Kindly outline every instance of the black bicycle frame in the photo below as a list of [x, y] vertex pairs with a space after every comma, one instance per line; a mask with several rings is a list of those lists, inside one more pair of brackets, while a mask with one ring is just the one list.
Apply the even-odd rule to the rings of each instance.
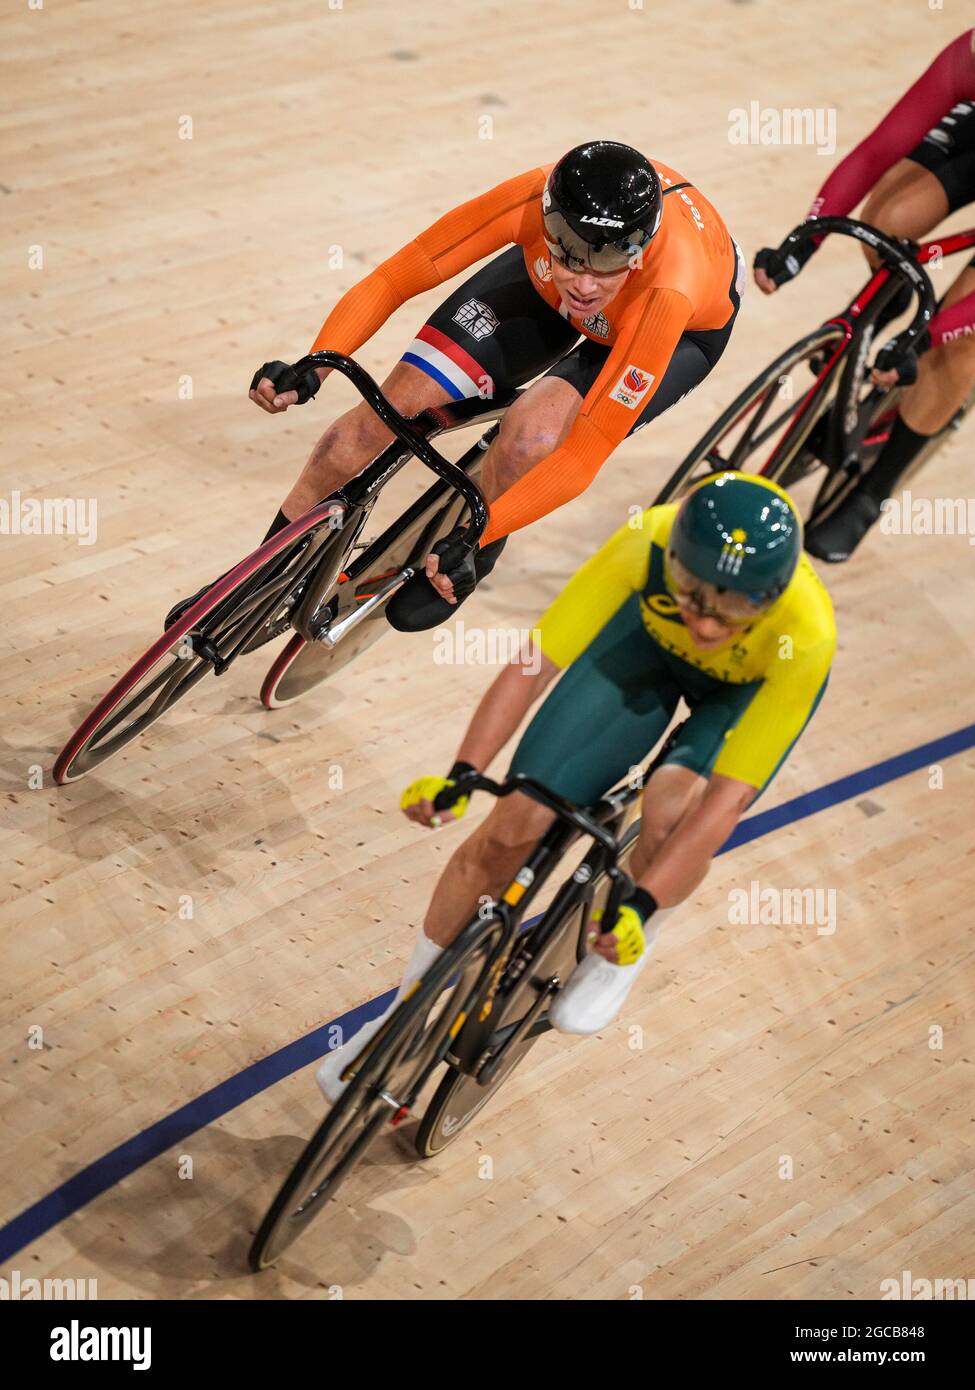
[[[895, 358], [910, 350], [931, 321], [937, 305], [931, 280], [912, 254], [912, 248], [853, 218], [828, 217], [804, 221], [783, 240], [778, 253], [786, 256], [815, 238], [831, 234], [846, 235], [867, 244], [879, 254], [883, 265], [843, 312], [825, 320], [823, 327], [834, 325], [844, 332], [844, 344], [815, 386], [819, 387], [832, 370], [841, 355], [847, 357], [832, 408], [824, 461], [832, 469], [857, 456], [870, 422], [859, 420], [859, 397], [866, 373], [875, 319], [896, 292], [899, 283], [905, 280], [917, 296], [918, 306], [912, 321], [887, 345]], [[785, 444], [799, 423], [803, 412], [799, 412], [779, 447]]]
[[[789, 254], [818, 236], [834, 234], [853, 238], [875, 249], [884, 263], [843, 312], [823, 321], [822, 328], [834, 325], [843, 333], [843, 341], [816, 379], [769, 458], [767, 465], [792, 446], [796, 432], [805, 429], [805, 414], [842, 357], [846, 357], [835, 400], [830, 408], [829, 432], [823, 462], [832, 469], [856, 456], [870, 421], [863, 421], [858, 429], [860, 393], [872, 340], [873, 319], [892, 297], [901, 281], [907, 281], [918, 300], [918, 309], [910, 323], [889, 344], [900, 353], [910, 350], [935, 314], [935, 292], [928, 276], [912, 255], [911, 248], [853, 217], [820, 217], [801, 222], [779, 246], [779, 254]], [[763, 441], [756, 431], [774, 399], [771, 391], [728, 462], [734, 468], [737, 459]]]
[[[499, 419], [521, 392], [513, 390], [489, 402], [479, 397], [431, 408], [408, 420], [390, 404], [373, 378], [353, 360], [334, 352], [321, 352], [302, 359], [293, 368], [299, 374], [315, 366], [327, 366], [348, 378], [396, 439], [348, 483], [323, 502], [322, 525], [327, 525], [328, 512], [343, 510], [344, 555], [353, 547], [382, 486], [415, 456], [437, 475], [438, 480], [380, 535], [348, 569], [352, 582], [367, 573], [375, 558], [391, 545], [427, 510], [453, 493], [459, 494], [470, 513], [471, 548], [475, 547], [487, 523], [487, 506], [480, 491], [461, 466], [442, 457], [427, 437], [469, 425]], [[208, 616], [199, 632], [187, 635], [195, 652], [208, 658], [216, 674], [222, 674], [263, 627], [286, 596], [310, 576], [321, 561], [321, 546], [311, 545], [306, 560], [289, 575], [286, 586], [263, 578], [260, 571], [241, 589], [227, 596], [234, 638], [229, 648], [217, 645], [225, 635], [217, 630], [229, 614], [222, 603]], [[272, 591], [249, 612], [239, 613], [242, 599], [246, 602], [257, 596], [266, 583]], [[351, 514], [361, 513], [350, 526]], [[473, 458], [474, 445], [464, 458]]]
[[467, 1004], [471, 1023], [461, 1031], [445, 1059], [457, 1069], [476, 1076], [483, 1085], [489, 1083], [505, 1049], [525, 1033], [524, 1018], [505, 1028], [504, 1040], [490, 1061], [486, 1057], [486, 1046], [494, 1032], [484, 1008], [494, 998], [517, 940], [520, 920], [571, 844], [580, 836], [589, 836], [603, 858], [585, 883], [572, 878], [563, 884], [530, 938], [537, 955], [563, 923], [566, 913], [590, 892], [589, 882], [602, 872], [611, 880], [603, 921], [614, 923], [620, 903], [633, 890], [633, 880], [618, 865], [621, 843], [608, 827], [618, 822], [675, 745], [687, 721], [682, 722], [670, 732], [637, 783], [607, 793], [594, 808], [580, 808], [525, 774], [517, 774], [500, 784], [479, 774], [441, 792], [434, 802], [435, 809], [447, 809], [455, 798], [481, 789], [500, 799], [518, 791], [553, 811], [557, 818], [540, 840], [527, 861], [492, 908], [492, 917], [504, 926], [499, 941]]
[[[627, 802], [605, 800], [593, 813], [584, 812], [557, 797], [532, 779], [518, 775], [502, 786], [485, 778], [475, 787], [501, 797], [520, 791], [557, 812], [558, 819], [550, 826], [500, 898], [492, 907], [491, 917], [502, 924], [502, 934], [468, 1002], [469, 1023], [458, 1036], [445, 1058], [456, 1069], [475, 1075], [482, 1084], [490, 1082], [493, 1061], [500, 1063], [503, 1051], [511, 1045], [523, 1019], [507, 1029], [501, 1045], [486, 1066], [486, 1047], [496, 1031], [490, 1020], [490, 1009], [519, 940], [521, 921], [573, 842], [585, 833], [592, 837], [607, 860], [606, 871], [612, 879], [611, 897], [615, 893], [616, 906], [633, 883], [617, 865], [618, 846], [606, 823], [618, 819]], [[533, 932], [542, 933], [534, 943], [536, 955], [549, 940], [552, 931], [560, 929], [570, 893], [582, 895], [588, 886], [575, 883], [570, 879], [560, 890]], [[639, 789], [632, 789], [629, 802], [639, 794]]]
[[[469, 510], [472, 548], [476, 545], [487, 526], [488, 509], [480, 490], [456, 465], [446, 459], [432, 446], [427, 436], [444, 416], [444, 409], [423, 412], [416, 420], [429, 422], [425, 429], [403, 417], [387, 399], [374, 379], [359, 364], [337, 352], [323, 351], [310, 354], [293, 365], [293, 370], [299, 377], [315, 367], [338, 371], [352, 383], [366, 402], [406, 450], [383, 468], [379, 466], [386, 453], [338, 492], [353, 506], [363, 505], [377, 488], [396, 472], [412, 453], [448, 485], [462, 496]], [[490, 419], [504, 413], [509, 399], [502, 404], [492, 403], [483, 410], [484, 402], [477, 398], [470, 412], [470, 419]]]

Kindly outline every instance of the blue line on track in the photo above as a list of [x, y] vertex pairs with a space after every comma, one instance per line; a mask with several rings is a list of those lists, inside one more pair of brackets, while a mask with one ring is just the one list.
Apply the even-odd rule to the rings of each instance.
[[[0, 1228], [0, 1261], [6, 1260], [105, 1191], [185, 1139], [299, 1069], [319, 1059], [328, 1050], [329, 1030], [337, 1025], [347, 1037], [385, 1008], [395, 994], [392, 990], [361, 1005], [228, 1078], [79, 1171], [67, 1181]], [[878, 787], [975, 747], [975, 723], [744, 819], [721, 850], [722, 854]]]

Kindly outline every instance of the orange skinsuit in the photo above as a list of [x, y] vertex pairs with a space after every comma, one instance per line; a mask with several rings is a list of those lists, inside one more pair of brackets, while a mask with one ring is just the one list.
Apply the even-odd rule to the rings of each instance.
[[598, 336], [565, 311], [551, 279], [550, 256], [543, 235], [541, 196], [551, 165], [526, 172], [453, 209], [345, 293], [328, 316], [312, 348], [351, 355], [407, 300], [448, 280], [480, 260], [513, 243], [523, 247], [526, 267], [537, 293], [583, 335], [611, 347], [605, 365], [584, 400], [566, 440], [493, 502], [482, 546], [527, 525], [582, 493], [635, 422], [634, 406], [611, 398], [632, 366], [652, 380], [639, 394], [639, 410], [643, 410], [661, 380], [683, 331], [724, 328], [734, 311], [729, 292], [736, 266], [734, 242], [714, 207], [677, 172], [653, 160], [664, 194], [661, 226], [644, 254], [642, 267], [631, 271], [622, 288], [602, 313], [611, 326], [608, 336]]

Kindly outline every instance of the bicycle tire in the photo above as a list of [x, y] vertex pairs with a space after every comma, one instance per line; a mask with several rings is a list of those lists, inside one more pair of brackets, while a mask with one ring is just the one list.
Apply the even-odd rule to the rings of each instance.
[[[402, 1104], [408, 1108], [438, 1062], [436, 1052], [446, 1049], [457, 1028], [455, 1009], [461, 1014], [483, 989], [490, 959], [504, 926], [499, 918], [475, 919], [433, 965], [414, 992], [402, 1001], [384, 1030], [368, 1043], [365, 1058], [302, 1152], [271, 1203], [251, 1243], [247, 1262], [256, 1273], [274, 1263], [336, 1196], [381, 1129], [394, 1118], [388, 1097], [393, 1084], [400, 1090]], [[351, 1141], [327, 1172], [321, 1170], [346, 1136]], [[411, 1075], [393, 1079], [398, 1065], [406, 1063]], [[443, 1005], [432, 1024], [428, 1018], [439, 1001]], [[418, 1033], [422, 1034], [421, 1052], [414, 1043]], [[449, 998], [439, 999], [450, 986]], [[352, 1133], [357, 1118], [363, 1123]]]
[[[92, 709], [60, 751], [53, 768], [54, 780], [60, 785], [76, 781], [104, 763], [157, 722], [206, 675], [223, 666], [213, 664], [220, 656], [219, 644], [223, 641], [225, 653], [233, 651], [235, 626], [244, 627], [254, 608], [260, 609], [262, 590], [267, 589], [266, 598], [276, 598], [276, 585], [287, 594], [287, 574], [292, 561], [303, 564], [319, 533], [328, 526], [328, 514], [317, 507], [301, 527], [283, 539], [285, 532], [260, 547], [214, 584], [172, 624], [114, 684]], [[249, 641], [227, 658], [231, 660], [251, 647]], [[320, 552], [330, 542], [327, 536], [317, 548]]]

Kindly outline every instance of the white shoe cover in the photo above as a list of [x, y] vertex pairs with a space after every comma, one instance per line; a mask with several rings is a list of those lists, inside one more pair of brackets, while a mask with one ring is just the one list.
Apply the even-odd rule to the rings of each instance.
[[320, 1088], [328, 1100], [334, 1103], [343, 1093], [348, 1083], [340, 1080], [341, 1073], [374, 1035], [387, 1017], [390, 1009], [381, 1015], [365, 1024], [346, 1042], [340, 1046], [329, 1051], [316, 1071], [316, 1080]]
[[443, 948], [430, 940], [421, 929], [417, 934], [404, 978], [391, 1003], [381, 1015], [362, 1026], [352, 1037], [339, 1047], [331, 1050], [321, 1062], [316, 1073], [316, 1081], [328, 1100], [334, 1103], [345, 1090], [347, 1083], [340, 1080], [340, 1074], [374, 1036], [382, 1024], [418, 980], [442, 954]]
[[563, 1033], [589, 1035], [602, 1030], [616, 1018], [630, 990], [643, 970], [652, 953], [648, 947], [634, 964], [625, 966], [610, 963], [594, 951], [577, 965], [549, 1011], [549, 1019], [553, 1027]]

